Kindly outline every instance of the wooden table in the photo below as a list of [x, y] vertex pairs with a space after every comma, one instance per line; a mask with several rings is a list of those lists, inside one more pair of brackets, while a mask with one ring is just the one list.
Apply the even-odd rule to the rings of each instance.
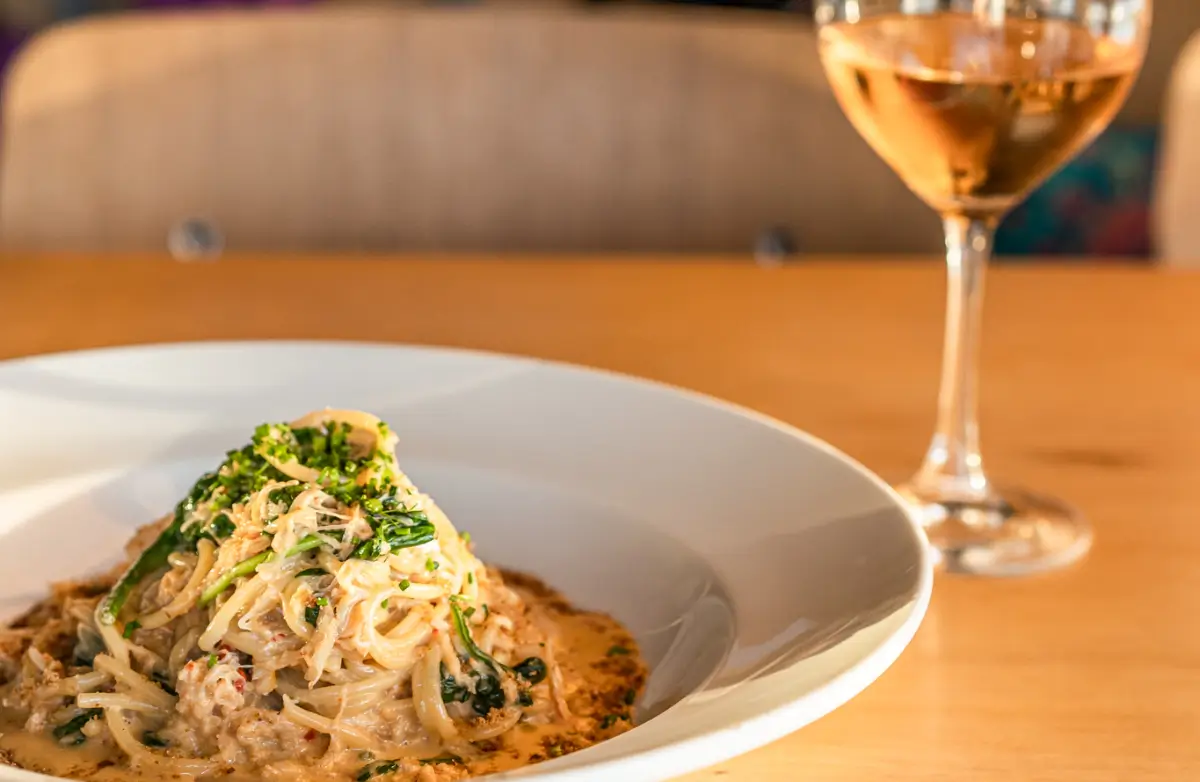
[[[1130, 781], [1200, 781], [1200, 315], [1200, 275], [1100, 266], [997, 268], [989, 282], [982, 421], [986, 451], [995, 473], [1068, 498], [1085, 508], [1098, 531], [1093, 552], [1080, 567], [1050, 576], [1005, 582], [939, 577], [929, 616], [910, 649], [879, 682], [834, 715], [763, 749], [687, 779], [773, 782], [787, 780]], [[764, 411], [828, 439], [890, 478], [913, 470], [930, 434], [939, 357], [942, 297], [941, 269], [934, 263], [819, 262], [786, 269], [759, 269], [742, 259], [611, 258], [607, 259], [226, 259], [214, 264], [182, 265], [156, 258], [0, 259], [0, 357], [118, 344], [215, 338], [351, 338], [468, 346], [591, 364], [694, 388]]]

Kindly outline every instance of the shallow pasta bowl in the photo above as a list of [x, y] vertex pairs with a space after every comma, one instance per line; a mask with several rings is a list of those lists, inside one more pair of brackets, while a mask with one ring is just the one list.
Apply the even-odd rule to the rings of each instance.
[[[47, 356], [0, 363], [0, 587], [0, 620], [9, 618], [44, 595], [47, 583], [105, 569], [117, 561], [132, 530], [168, 509], [193, 479], [262, 420], [283, 420], [324, 405], [374, 411], [400, 434], [400, 463], [462, 529], [471, 531], [483, 560], [537, 575], [580, 605], [614, 614], [636, 635], [653, 673], [636, 711], [638, 728], [590, 749], [494, 778], [533, 777], [564, 782], [665, 779], [732, 757], [802, 727], [851, 699], [887, 668], [912, 637], [928, 603], [932, 576], [922, 534], [889, 488], [861, 466], [814, 438], [769, 418], [701, 396], [611, 374], [525, 359], [453, 350], [341, 343], [249, 342], [151, 346]], [[38, 775], [0, 766], [0, 780], [32, 779]]]

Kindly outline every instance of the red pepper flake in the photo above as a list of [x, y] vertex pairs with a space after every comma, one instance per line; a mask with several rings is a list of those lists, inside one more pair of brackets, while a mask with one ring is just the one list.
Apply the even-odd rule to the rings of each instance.
[[243, 693], [245, 686], [245, 680], [243, 676], [233, 682], [235, 688], [238, 693]]
[[305, 741], [312, 741], [317, 737], [317, 732], [313, 729], [309, 729], [304, 736]]

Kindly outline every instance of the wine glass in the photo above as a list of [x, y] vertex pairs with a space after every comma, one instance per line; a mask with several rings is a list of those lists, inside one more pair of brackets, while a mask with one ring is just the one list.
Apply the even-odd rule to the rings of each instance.
[[1091, 528], [1077, 511], [1055, 499], [993, 483], [982, 466], [977, 425], [977, 360], [985, 270], [997, 223], [1016, 203], [1105, 128], [1121, 106], [1141, 66], [1150, 26], [1151, 0], [818, 0], [815, 8], [823, 66], [840, 105], [864, 138], [919, 196], [944, 218], [948, 274], [946, 331], [936, 430], [920, 471], [899, 490], [918, 509], [931, 542], [946, 569], [983, 575], [1015, 575], [1061, 567], [1081, 557], [1091, 545]]

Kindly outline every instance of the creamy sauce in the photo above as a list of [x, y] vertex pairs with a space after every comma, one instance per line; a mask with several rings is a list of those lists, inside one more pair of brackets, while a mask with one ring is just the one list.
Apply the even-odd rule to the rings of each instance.
[[[505, 581], [542, 612], [557, 630], [557, 660], [567, 686], [566, 700], [572, 717], [566, 723], [538, 724], [521, 723], [504, 735], [475, 744], [482, 752], [481, 757], [469, 761], [419, 765], [411, 761], [393, 773], [374, 777], [382, 782], [444, 782], [495, 773], [545, 761], [578, 750], [631, 729], [634, 702], [644, 686], [648, 674], [633, 638], [619, 623], [607, 615], [574, 609], [563, 597], [534, 578], [518, 573], [504, 572]], [[28, 734], [14, 714], [0, 713], [0, 762], [54, 776], [96, 782], [126, 782], [132, 779], [159, 779], [168, 775], [129, 768], [123, 754], [104, 738], [89, 738], [78, 746], [65, 746], [52, 737], [50, 730]], [[291, 763], [285, 770], [256, 771], [224, 769], [217, 776], [224, 779], [239, 780], [276, 779], [288, 782], [349, 782], [366, 763], [363, 759], [352, 764], [340, 763], [330, 769]]]

